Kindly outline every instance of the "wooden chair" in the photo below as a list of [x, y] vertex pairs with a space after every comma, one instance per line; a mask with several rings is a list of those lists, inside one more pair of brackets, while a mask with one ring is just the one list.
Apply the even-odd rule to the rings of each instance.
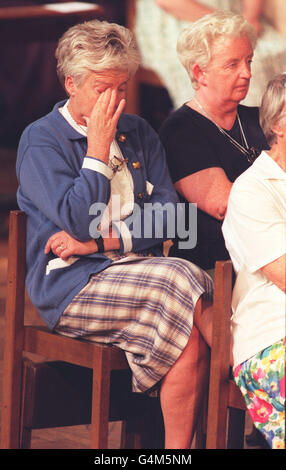
[[230, 332], [231, 302], [233, 282], [233, 272], [232, 261], [217, 261], [215, 268], [214, 295], [214, 315], [212, 348], [211, 353], [210, 374], [207, 423], [206, 448], [208, 449], [243, 448], [244, 442], [244, 430], [246, 406], [240, 391], [231, 377], [231, 372], [229, 356], [231, 336]]
[[[23, 211], [11, 211], [10, 216], [8, 259], [8, 271], [5, 328], [5, 338], [3, 368], [3, 382], [1, 428], [1, 448], [17, 448], [27, 446], [27, 439], [25, 427], [32, 429], [31, 414], [27, 413], [26, 401], [32, 393], [36, 393], [29, 380], [29, 375], [33, 372], [29, 366], [25, 365], [23, 381], [23, 355], [28, 353], [52, 360], [57, 364], [67, 364], [92, 369], [90, 391], [92, 398], [90, 426], [91, 448], [100, 449], [106, 449], [108, 440], [108, 427], [110, 400], [110, 377], [112, 372], [126, 372], [130, 371], [124, 352], [118, 348], [87, 341], [62, 336], [52, 332], [46, 327], [30, 326], [24, 325], [25, 287], [25, 269], [26, 217]], [[133, 425], [137, 417], [131, 416], [125, 420], [123, 427], [125, 433], [123, 444], [125, 448], [140, 448], [140, 437], [145, 433], [144, 425], [148, 427], [146, 432], [150, 432], [150, 421], [146, 421], [139, 430]], [[50, 373], [55, 377], [55, 369]], [[151, 418], [155, 411], [151, 409]], [[28, 443], [30, 438], [28, 428]]]
[[[127, 97], [126, 112], [132, 114], [139, 115], [139, 117], [141, 113], [140, 98], [140, 89], [142, 85], [149, 85], [149, 86], [165, 88], [164, 84], [162, 82], [156, 73], [149, 69], [144, 68], [144, 67], [140, 65], [135, 75], [130, 80], [128, 84], [127, 93]], [[126, 0], [126, 20], [127, 26], [130, 30], [134, 32], [134, 28], [136, 9], [136, 0]]]
[[[60, 361], [45, 361], [24, 356], [23, 367], [22, 403], [20, 439], [20, 448], [27, 449], [31, 448], [32, 431], [41, 429], [58, 428], [69, 426], [87, 425], [91, 423], [92, 405], [93, 370], [88, 368]], [[131, 370], [112, 370], [110, 376], [109, 421], [124, 421], [112, 429], [108, 443], [117, 447], [120, 443], [120, 448], [137, 448], [158, 449], [163, 448], [163, 421], [159, 398], [151, 398], [143, 394], [133, 394], [131, 388]], [[90, 434], [83, 431], [82, 436], [85, 445], [85, 437]]]

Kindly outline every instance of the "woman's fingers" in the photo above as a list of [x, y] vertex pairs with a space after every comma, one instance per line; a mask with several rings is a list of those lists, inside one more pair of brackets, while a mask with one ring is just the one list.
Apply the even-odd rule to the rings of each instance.
[[88, 144], [87, 154], [90, 156], [95, 156], [105, 162], [108, 162], [110, 147], [111, 143], [115, 136], [118, 119], [124, 108], [125, 104], [125, 100], [121, 100], [117, 106], [118, 98], [118, 92], [109, 88], [100, 95], [95, 104], [91, 113], [88, 128], [88, 132], [87, 136]]
[[69, 248], [66, 248], [62, 250], [58, 256], [63, 260], [65, 261], [72, 255], [73, 255], [72, 249], [71, 251]]
[[66, 250], [68, 242], [68, 235], [63, 231], [56, 233], [49, 238], [45, 246], [44, 250], [45, 254], [48, 254], [51, 250], [56, 256], [60, 256], [64, 250]]
[[[107, 126], [111, 124], [112, 126], [114, 116], [118, 114], [118, 110], [120, 115], [124, 108], [125, 104], [125, 100], [122, 100], [116, 108], [117, 90], [112, 90], [109, 88], [102, 93], [101, 93], [95, 104], [93, 109], [91, 115], [94, 119], [97, 119]], [[119, 112], [118, 107], [120, 110]]]
[[106, 105], [106, 117], [111, 120], [114, 114], [114, 110], [116, 99], [116, 92], [115, 90], [107, 89], [111, 92], [108, 95]]
[[116, 128], [119, 118], [123, 111], [126, 104], [126, 100], [125, 99], [121, 99], [121, 100], [115, 111], [113, 118], [115, 126], [115, 128]]
[[52, 242], [51, 247], [51, 249], [55, 255], [60, 256], [62, 253], [66, 248], [64, 244], [59, 240], [55, 240], [57, 241]]
[[60, 244], [60, 240], [59, 235], [61, 232], [57, 232], [57, 233], [51, 236], [48, 240], [45, 246], [44, 250], [45, 254], [48, 254], [51, 249], [53, 250], [56, 246]]
[[107, 110], [107, 114], [108, 118], [112, 119], [114, 116], [116, 103], [117, 93], [115, 90], [112, 90], [110, 97], [109, 104]]
[[49, 253], [51, 248], [51, 244], [50, 239], [49, 239], [46, 244], [44, 249], [44, 253], [47, 254]]
[[101, 93], [96, 102], [94, 106], [91, 114], [96, 116], [96, 118], [100, 118], [103, 119], [107, 116], [110, 104], [112, 91], [109, 87], [108, 89]]
[[80, 242], [64, 231], [59, 232], [50, 237], [45, 246], [45, 255], [52, 251], [54, 255], [59, 257], [64, 260], [67, 260], [70, 256], [75, 255], [87, 255], [96, 252], [96, 245], [94, 240], [89, 240], [85, 242]]

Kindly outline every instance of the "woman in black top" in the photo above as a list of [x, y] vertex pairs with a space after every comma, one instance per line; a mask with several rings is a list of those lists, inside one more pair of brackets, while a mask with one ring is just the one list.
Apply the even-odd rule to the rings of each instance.
[[[171, 176], [182, 202], [196, 203], [198, 208], [197, 233], [197, 243], [194, 249], [180, 249], [177, 238], [169, 255], [185, 258], [205, 269], [213, 268], [216, 260], [229, 258], [222, 235], [221, 228], [232, 183], [239, 175], [249, 167], [261, 150], [267, 148], [267, 144], [259, 124], [258, 108], [250, 108], [238, 104], [244, 99], [248, 91], [251, 75], [251, 65], [256, 39], [254, 30], [243, 17], [225, 12], [216, 12], [202, 18], [181, 33], [178, 42], [178, 51], [180, 59], [190, 76], [195, 92], [195, 97], [173, 113], [165, 122], [160, 131], [160, 137], [165, 147]], [[186, 223], [188, 224], [189, 207], [186, 203]]]

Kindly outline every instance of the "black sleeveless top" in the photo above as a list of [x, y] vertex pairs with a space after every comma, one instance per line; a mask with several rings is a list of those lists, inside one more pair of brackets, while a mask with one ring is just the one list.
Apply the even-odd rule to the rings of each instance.
[[[224, 170], [228, 178], [232, 182], [251, 165], [245, 155], [234, 146], [218, 129], [214, 123], [204, 116], [184, 104], [182, 107], [172, 113], [163, 124], [159, 132], [161, 140], [165, 148], [170, 174], [174, 183], [187, 176], [207, 168], [219, 167]], [[192, 249], [179, 249], [178, 242], [183, 239], [176, 238], [169, 255], [187, 259], [206, 270], [214, 267], [216, 260], [224, 260], [230, 258], [225, 246], [221, 228], [223, 223], [198, 208], [197, 219], [197, 245]], [[238, 111], [245, 136], [249, 147], [254, 147], [260, 151], [268, 149], [268, 145], [259, 124], [259, 115], [258, 108], [239, 105]], [[237, 118], [233, 128], [227, 132], [241, 144], [241, 133]], [[190, 227], [188, 203], [185, 207], [186, 231]], [[183, 197], [179, 195], [181, 202], [188, 202]]]

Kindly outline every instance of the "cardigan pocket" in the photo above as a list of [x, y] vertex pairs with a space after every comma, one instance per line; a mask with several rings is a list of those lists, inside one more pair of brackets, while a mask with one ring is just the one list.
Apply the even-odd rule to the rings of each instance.
[[63, 260], [60, 258], [56, 258], [49, 261], [46, 267], [46, 275], [49, 275], [52, 270], [65, 268], [70, 266], [80, 259], [77, 257], [72, 256], [67, 259], [68, 260]]

